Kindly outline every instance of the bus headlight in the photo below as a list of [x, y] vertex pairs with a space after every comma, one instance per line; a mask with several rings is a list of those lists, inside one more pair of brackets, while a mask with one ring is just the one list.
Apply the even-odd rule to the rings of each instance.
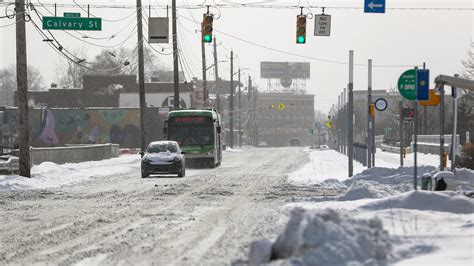
[[207, 151], [206, 155], [213, 155], [214, 153], [214, 151], [212, 150], [208, 152]]

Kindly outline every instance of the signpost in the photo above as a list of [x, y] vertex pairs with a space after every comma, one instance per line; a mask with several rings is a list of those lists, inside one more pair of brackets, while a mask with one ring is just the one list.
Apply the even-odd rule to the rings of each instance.
[[43, 17], [42, 28], [46, 30], [73, 30], [96, 31], [102, 31], [102, 18], [92, 18], [88, 17], [86, 18], [80, 17], [80, 13], [64, 13], [64, 17]]
[[429, 100], [429, 70], [427, 69], [418, 69], [416, 75], [417, 79], [416, 88], [416, 100], [420, 101], [424, 101]]
[[398, 88], [399, 92], [402, 96], [408, 100], [414, 101], [417, 97], [416, 88], [417, 81], [416, 83], [416, 71], [415, 69], [411, 69], [406, 71], [405, 71], [400, 77], [398, 81]]
[[315, 19], [314, 36], [330, 36], [331, 22], [331, 15], [321, 14], [317, 15], [315, 15]]
[[364, 13], [385, 13], [385, 0], [365, 0], [364, 3]]

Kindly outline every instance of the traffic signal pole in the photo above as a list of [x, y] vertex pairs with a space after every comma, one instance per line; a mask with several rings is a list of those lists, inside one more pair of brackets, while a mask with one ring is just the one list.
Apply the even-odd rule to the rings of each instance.
[[17, 82], [17, 89], [20, 125], [19, 126], [20, 135], [19, 142], [19, 175], [26, 177], [31, 177], [30, 147], [29, 142], [28, 101], [27, 69], [26, 31], [25, 20], [26, 19], [25, 12], [25, 4], [24, 0], [15, 0], [16, 22], [16, 60]]
[[348, 96], [348, 150], [348, 175], [349, 177], [353, 176], [353, 120], [353, 68], [354, 60], [353, 62], [354, 51], [350, 49], [349, 54], [349, 73]]
[[179, 109], [180, 98], [179, 93], [179, 80], [178, 51], [177, 29], [176, 20], [176, 0], [172, 0], [172, 31], [173, 37], [172, 35], [173, 45], [173, 60], [174, 82], [174, 107], [175, 109]]

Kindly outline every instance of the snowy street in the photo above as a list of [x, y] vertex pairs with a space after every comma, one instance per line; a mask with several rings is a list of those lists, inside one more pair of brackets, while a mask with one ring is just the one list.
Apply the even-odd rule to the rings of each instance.
[[[96, 176], [73, 185], [56, 189], [16, 191], [0, 190], [0, 205], [2, 209], [0, 216], [0, 247], [0, 264], [64, 263], [101, 264], [137, 263], [154, 261], [158, 264], [229, 264], [233, 260], [247, 256], [249, 242], [264, 236], [276, 236], [286, 221], [285, 216], [280, 215], [278, 207], [293, 197], [309, 197], [334, 194], [338, 191], [297, 190], [285, 183], [286, 174], [293, 171], [307, 161], [306, 154], [299, 148], [270, 148], [266, 149], [251, 149], [240, 152], [226, 152], [222, 166], [215, 169], [188, 169], [186, 178], [166, 177], [141, 179], [137, 155], [116, 159], [129, 162], [112, 168], [105, 166], [101, 174], [97, 167], [89, 166], [89, 175], [92, 171]], [[64, 165], [65, 179], [73, 174]], [[129, 174], [120, 174], [116, 167], [127, 168], [122, 171]], [[40, 170], [33, 168], [39, 176]], [[105, 172], [114, 170], [111, 175]]]
[[[378, 167], [369, 170], [355, 162], [355, 177], [347, 178], [347, 157], [332, 150], [317, 150], [288, 148], [248, 148], [225, 151], [222, 166], [214, 169], [187, 169], [187, 177], [164, 176], [141, 179], [140, 174], [139, 155], [127, 155], [108, 160], [60, 165], [47, 162], [32, 168], [33, 178], [28, 179], [17, 176], [0, 176], [0, 236], [0, 264], [64, 264], [87, 265], [144, 264], [155, 263], [159, 265], [203, 265], [256, 264], [269, 261], [271, 252], [283, 265], [310, 265], [317, 260], [323, 265], [345, 265], [355, 262], [365, 265], [384, 264], [415, 265], [426, 263], [433, 265], [470, 265], [474, 262], [473, 225], [474, 200], [458, 193], [474, 189], [474, 170], [459, 169], [455, 188], [458, 192], [413, 192], [412, 187], [412, 165], [398, 169], [397, 155], [378, 151]], [[437, 162], [435, 155], [419, 154], [420, 172], [432, 172]], [[412, 162], [409, 154], [407, 164]]]

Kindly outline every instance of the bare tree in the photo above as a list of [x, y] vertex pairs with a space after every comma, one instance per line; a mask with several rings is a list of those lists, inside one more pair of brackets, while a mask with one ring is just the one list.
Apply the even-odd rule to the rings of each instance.
[[[14, 64], [4, 69], [0, 69], [0, 105], [14, 105], [13, 101], [14, 97], [14, 94], [16, 90], [16, 68]], [[39, 70], [32, 66], [28, 66], [28, 89], [34, 91], [38, 91], [43, 89], [44, 85], [43, 78]]]

